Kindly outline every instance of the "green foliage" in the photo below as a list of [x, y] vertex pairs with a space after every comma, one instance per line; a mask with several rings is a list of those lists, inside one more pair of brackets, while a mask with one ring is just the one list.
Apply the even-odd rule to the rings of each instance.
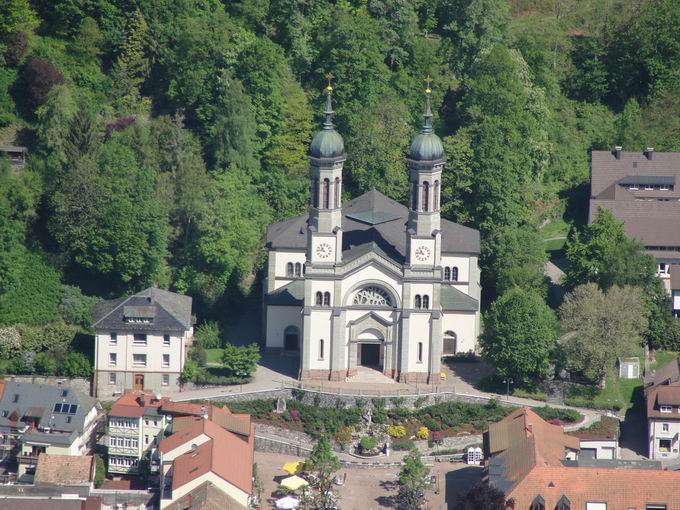
[[78, 352], [69, 352], [57, 370], [59, 375], [70, 377], [91, 377], [93, 369], [93, 361], [91, 360], [83, 354]]
[[313, 508], [321, 510], [331, 510], [337, 506], [336, 503], [337, 497], [333, 497], [330, 493], [333, 486], [334, 475], [340, 468], [340, 462], [337, 457], [333, 454], [328, 437], [324, 435], [320, 437], [309, 456], [305, 461], [303, 470], [312, 472], [315, 476], [310, 486], [315, 490], [313, 496]]
[[0, 38], [4, 37], [8, 34], [19, 30], [26, 31], [31, 31], [38, 27], [39, 21], [28, 0], [5, 0], [0, 5]]
[[487, 483], [479, 482], [458, 498], [454, 510], [476, 510], [480, 509], [491, 510], [505, 510], [514, 503], [512, 499], [506, 502], [504, 493], [496, 488]]
[[494, 422], [499, 420], [508, 414], [509, 410], [501, 406], [496, 401], [491, 401], [487, 404], [471, 404], [459, 402], [447, 402], [425, 407], [414, 412], [412, 415], [425, 424], [431, 430], [438, 431], [470, 424], [478, 431], [483, 431], [488, 422]]
[[228, 376], [234, 376], [243, 378], [251, 376], [255, 371], [257, 367], [257, 363], [260, 359], [260, 352], [259, 345], [255, 343], [249, 345], [237, 346], [227, 343], [224, 348], [224, 353], [222, 359], [223, 364]]
[[499, 376], [514, 378], [517, 382], [544, 377], [547, 373], [550, 356], [556, 345], [557, 331], [557, 321], [553, 312], [536, 292], [516, 287], [508, 291], [493, 303], [486, 317], [484, 333], [480, 338], [484, 358], [490, 361]]
[[196, 376], [198, 372], [199, 368], [196, 362], [191, 359], [187, 359], [184, 366], [183, 370], [179, 378], [181, 383], [184, 384], [188, 382], [193, 381]]
[[395, 439], [400, 439], [406, 436], [406, 430], [405, 426], [401, 425], [390, 425], [387, 429], [387, 434], [391, 437]]
[[377, 438], [373, 436], [365, 436], [360, 439], [359, 444], [360, 450], [364, 453], [370, 452], [372, 450], [377, 447]]
[[429, 475], [430, 469], [423, 464], [420, 453], [415, 447], [403, 458], [403, 465], [399, 473], [398, 482], [399, 489], [396, 497], [397, 507], [404, 510], [416, 510], [423, 507], [426, 504], [425, 491], [429, 486], [430, 482]]
[[57, 361], [53, 356], [46, 352], [40, 352], [35, 355], [35, 370], [38, 374], [51, 376], [56, 374], [57, 369]]
[[532, 409], [545, 421], [555, 420], [556, 419], [566, 423], [574, 423], [578, 422], [582, 419], [582, 415], [579, 412], [572, 409], [555, 408], [547, 406]]
[[95, 455], [95, 464], [96, 462], [95, 473], [94, 484], [95, 488], [100, 488], [103, 484], [105, 479], [106, 473], [106, 469], [105, 464], [103, 458], [99, 455]]
[[207, 321], [196, 328], [195, 335], [195, 340], [203, 349], [213, 349], [221, 347], [222, 342], [220, 335], [220, 331], [218, 323], [213, 321]]
[[97, 298], [83, 295], [79, 287], [67, 285], [61, 285], [60, 292], [60, 298], [58, 308], [61, 318], [68, 324], [89, 327], [91, 322], [92, 313], [92, 309], [95, 303], [100, 300]]

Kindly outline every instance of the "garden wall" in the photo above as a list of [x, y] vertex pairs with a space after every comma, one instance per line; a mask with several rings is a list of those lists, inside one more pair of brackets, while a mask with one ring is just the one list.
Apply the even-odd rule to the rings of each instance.
[[92, 388], [91, 379], [87, 378], [70, 378], [54, 376], [24, 375], [4, 375], [4, 381], [13, 381], [19, 383], [28, 383], [50, 385], [56, 385], [69, 386], [74, 389], [85, 395], [92, 396]]

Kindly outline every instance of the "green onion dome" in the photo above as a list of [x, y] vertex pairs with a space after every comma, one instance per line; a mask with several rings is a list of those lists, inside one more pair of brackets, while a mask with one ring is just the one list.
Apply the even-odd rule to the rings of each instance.
[[333, 158], [343, 156], [345, 152], [343, 138], [334, 128], [332, 121], [332, 117], [333, 113], [331, 101], [331, 93], [332, 89], [329, 85], [327, 89], [326, 109], [324, 113], [325, 117], [322, 130], [316, 133], [310, 145], [308, 153], [310, 157], [321, 158]]

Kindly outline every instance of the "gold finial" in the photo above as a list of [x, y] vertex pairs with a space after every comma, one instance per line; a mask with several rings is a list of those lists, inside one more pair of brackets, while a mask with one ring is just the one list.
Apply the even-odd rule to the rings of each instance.
[[426, 79], [424, 80], [426, 84], [426, 91], [425, 89], [426, 94], [430, 94], [432, 92], [430, 86], [432, 80], [430, 76], [428, 75]]
[[326, 74], [325, 77], [328, 81], [328, 83], [326, 89], [329, 93], [332, 92], [333, 88], [331, 82], [334, 77], [330, 72]]

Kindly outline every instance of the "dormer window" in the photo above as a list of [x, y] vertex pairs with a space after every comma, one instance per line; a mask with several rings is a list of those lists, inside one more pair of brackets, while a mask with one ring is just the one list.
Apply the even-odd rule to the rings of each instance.
[[659, 409], [661, 413], [671, 413], [672, 411], [672, 406], [666, 405], [660, 405]]
[[534, 498], [534, 499], [531, 504], [530, 509], [531, 510], [545, 510], [545, 502], [543, 498], [539, 495]]
[[564, 495], [563, 495], [556, 505], [556, 510], [571, 510], [571, 505], [569, 499]]

